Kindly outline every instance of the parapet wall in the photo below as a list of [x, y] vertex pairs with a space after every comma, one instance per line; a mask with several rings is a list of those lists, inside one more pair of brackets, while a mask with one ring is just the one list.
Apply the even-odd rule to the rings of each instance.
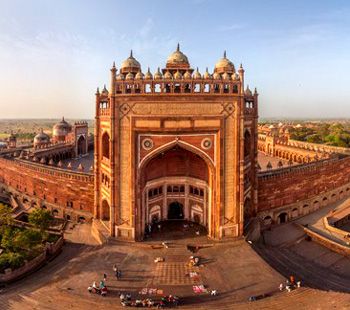
[[70, 214], [72, 210], [81, 213], [87, 212], [93, 214], [94, 194], [94, 174], [71, 171], [16, 159], [14, 160], [10, 159], [0, 158], [0, 186], [3, 185], [4, 190], [15, 192], [19, 202], [23, 204], [34, 204], [37, 206], [46, 207], [52, 209], [57, 205], [56, 215], [63, 217], [65, 213]]
[[350, 157], [339, 158], [339, 157], [296, 166], [269, 171], [258, 174], [258, 212], [265, 211], [278, 208], [307, 200], [313, 197], [318, 197], [324, 193], [328, 193], [349, 183], [350, 181]]

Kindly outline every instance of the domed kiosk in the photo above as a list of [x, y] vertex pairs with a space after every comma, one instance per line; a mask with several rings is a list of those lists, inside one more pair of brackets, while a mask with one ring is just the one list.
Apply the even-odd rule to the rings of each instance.
[[39, 146], [45, 145], [50, 143], [50, 136], [43, 132], [43, 129], [40, 129], [40, 131], [34, 138], [34, 148], [41, 147]]
[[72, 128], [72, 127], [66, 120], [65, 122], [64, 116], [61, 121], [55, 124], [53, 128], [53, 142], [64, 142], [66, 139], [67, 135], [71, 132]]

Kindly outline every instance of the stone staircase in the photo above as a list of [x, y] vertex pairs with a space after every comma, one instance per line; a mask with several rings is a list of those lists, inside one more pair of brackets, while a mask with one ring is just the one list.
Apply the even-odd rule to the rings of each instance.
[[350, 279], [330, 271], [329, 269], [318, 265], [311, 261], [309, 261], [295, 253], [287, 248], [271, 247], [264, 247], [254, 246], [254, 250], [271, 266], [287, 278], [291, 275], [295, 275], [296, 279], [301, 279], [302, 283], [314, 288], [325, 290], [329, 290], [350, 293]]
[[252, 302], [245, 302], [235, 303], [231, 301], [229, 296], [224, 299], [219, 296], [194, 304], [185, 304], [180, 307], [184, 309], [219, 309], [226, 310], [237, 309], [241, 310], [250, 309], [264, 309], [268, 310], [293, 309], [329, 309], [333, 308], [342, 309], [347, 309], [350, 305], [350, 294], [322, 291], [304, 287], [294, 290], [289, 293], [287, 292], [277, 293], [272, 296]]

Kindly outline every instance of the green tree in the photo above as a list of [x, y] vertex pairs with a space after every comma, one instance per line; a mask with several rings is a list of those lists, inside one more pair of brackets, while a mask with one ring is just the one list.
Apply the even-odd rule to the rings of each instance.
[[42, 248], [42, 234], [38, 231], [31, 229], [24, 229], [26, 230], [19, 231], [16, 233], [13, 240], [15, 249], [20, 250], [24, 250], [28, 252]]
[[25, 258], [22, 254], [18, 253], [11, 252], [7, 252], [0, 255], [0, 272], [3, 272], [5, 269], [10, 268], [15, 269], [21, 267], [24, 263]]
[[46, 230], [49, 228], [53, 220], [53, 216], [51, 215], [49, 211], [42, 209], [36, 209], [28, 215], [28, 222], [34, 226], [35, 228], [39, 229], [43, 237], [43, 239], [47, 238]]
[[11, 207], [5, 205], [0, 203], [0, 226], [6, 225], [10, 225], [13, 224], [12, 210]]
[[14, 240], [14, 238], [18, 230], [17, 228], [10, 226], [4, 226], [2, 227], [1, 242], [1, 248], [2, 248], [8, 251], [14, 251], [16, 247]]

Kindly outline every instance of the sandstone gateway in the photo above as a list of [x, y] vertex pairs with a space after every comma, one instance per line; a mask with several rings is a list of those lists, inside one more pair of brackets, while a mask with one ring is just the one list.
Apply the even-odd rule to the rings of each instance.
[[[130, 240], [142, 240], [147, 224], [168, 219], [186, 219], [200, 224], [206, 228], [209, 236], [214, 239], [239, 237], [251, 222], [263, 229], [297, 218], [350, 196], [350, 158], [348, 149], [306, 143], [290, 139], [288, 125], [274, 126], [257, 126], [258, 116], [258, 94], [244, 85], [244, 71], [242, 65], [236, 70], [234, 64], [224, 55], [216, 64], [213, 70], [206, 69], [203, 74], [191, 67], [187, 58], [178, 47], [168, 58], [164, 68], [151, 73], [149, 68], [142, 71], [140, 63], [131, 54], [118, 69], [113, 64], [109, 90], [105, 87], [96, 93], [95, 137], [88, 136], [88, 125], [84, 122], [77, 122], [71, 126], [64, 118], [54, 126], [52, 138], [42, 131], [37, 134], [31, 145], [18, 145], [14, 133], [9, 137], [6, 147], [0, 150], [0, 199], [10, 204], [16, 210], [48, 209], [57, 217], [73, 221], [93, 221], [92, 230], [94, 234]], [[258, 162], [258, 155], [281, 161], [275, 170], [269, 163], [265, 172]]]
[[168, 58], [165, 67], [152, 75], [149, 68], [144, 75], [140, 64], [132, 55], [122, 63], [119, 73], [114, 64], [111, 70], [111, 82], [109, 93], [106, 88], [96, 94], [95, 161], [95, 203], [94, 216], [106, 223], [111, 235], [138, 240], [142, 239], [146, 224], [159, 220], [176, 219], [185, 219], [199, 223], [208, 228], [208, 236], [219, 239], [228, 236], [237, 237], [243, 234], [244, 216], [256, 214], [257, 198], [256, 166], [257, 162], [257, 102], [258, 96], [256, 92], [252, 94], [248, 87], [244, 92], [244, 71], [241, 65], [237, 72], [234, 65], [225, 55], [216, 63], [213, 75], [207, 71], [202, 75], [197, 69], [192, 69], [187, 58], [178, 47]]

